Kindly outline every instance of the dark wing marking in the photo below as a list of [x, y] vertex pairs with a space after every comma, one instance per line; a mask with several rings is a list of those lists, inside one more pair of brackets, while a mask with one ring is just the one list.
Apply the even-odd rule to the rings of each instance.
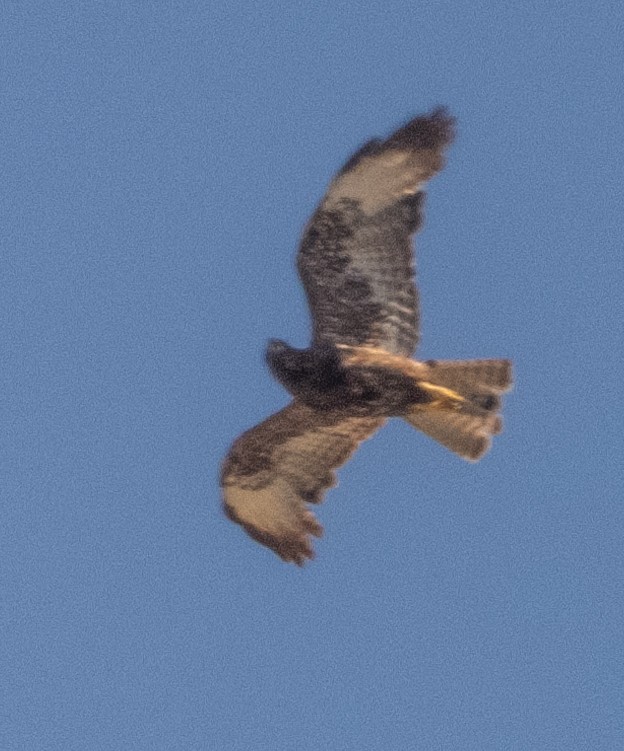
[[322, 527], [306, 504], [321, 502], [327, 489], [333, 486], [336, 480], [333, 470], [345, 463], [362, 440], [371, 436], [384, 422], [384, 418], [354, 418], [339, 413], [315, 411], [297, 402], [293, 403], [241, 435], [234, 443], [223, 465], [221, 476], [224, 509], [228, 517], [242, 525], [250, 536], [273, 550], [284, 560], [301, 564], [314, 556], [311, 536], [322, 536]]
[[299, 273], [305, 288], [312, 315], [314, 345], [326, 340], [340, 344], [380, 347], [396, 354], [411, 355], [418, 341], [418, 301], [414, 278], [411, 236], [420, 226], [424, 184], [443, 167], [443, 149], [452, 141], [454, 121], [442, 108], [427, 115], [415, 118], [384, 141], [371, 141], [354, 154], [332, 182], [321, 204], [306, 227], [297, 258]]

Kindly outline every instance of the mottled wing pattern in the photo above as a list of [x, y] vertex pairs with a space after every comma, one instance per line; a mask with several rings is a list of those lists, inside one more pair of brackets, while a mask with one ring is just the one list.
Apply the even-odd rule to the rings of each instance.
[[395, 354], [410, 355], [418, 344], [418, 301], [414, 278], [411, 236], [420, 226], [424, 184], [444, 166], [443, 151], [452, 140], [454, 121], [442, 108], [427, 115], [415, 118], [387, 139], [371, 141], [355, 153], [332, 182], [322, 202], [306, 227], [298, 255], [298, 269], [306, 291], [312, 315], [314, 344], [326, 341], [341, 344], [380, 347]]
[[306, 504], [322, 502], [325, 492], [337, 482], [333, 470], [346, 462], [361, 441], [371, 436], [384, 422], [384, 418], [366, 418], [348, 417], [341, 413], [315, 411], [298, 402], [293, 403], [243, 434], [235, 441], [223, 465], [221, 477], [225, 512], [233, 520], [241, 524], [251, 537], [275, 551], [284, 560], [301, 564], [314, 556], [311, 536], [321, 536], [323, 529]]

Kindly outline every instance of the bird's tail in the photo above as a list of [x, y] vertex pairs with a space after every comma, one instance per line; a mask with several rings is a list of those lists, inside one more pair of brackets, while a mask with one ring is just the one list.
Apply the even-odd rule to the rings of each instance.
[[409, 423], [463, 458], [474, 461], [480, 459], [489, 448], [492, 436], [502, 431], [502, 421], [499, 412], [501, 404], [500, 395], [512, 386], [511, 362], [507, 360], [475, 360], [471, 361], [427, 361], [426, 377], [418, 384], [432, 395], [429, 403], [413, 406], [403, 417]]

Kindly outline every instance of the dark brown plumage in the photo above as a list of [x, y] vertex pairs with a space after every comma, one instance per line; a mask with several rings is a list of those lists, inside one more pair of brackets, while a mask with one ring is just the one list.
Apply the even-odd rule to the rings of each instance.
[[418, 362], [409, 358], [419, 341], [418, 299], [414, 279], [411, 236], [422, 225], [423, 185], [443, 167], [443, 152], [452, 140], [454, 121], [442, 108], [412, 120], [385, 140], [373, 140], [358, 150], [338, 173], [304, 231], [296, 262], [313, 317], [312, 347], [300, 351], [274, 339], [267, 348], [267, 362], [272, 373], [295, 398], [290, 405], [240, 436], [234, 443], [222, 467], [221, 480], [225, 513], [258, 541], [274, 550], [282, 559], [300, 564], [314, 555], [310, 539], [323, 531], [307, 505], [320, 502], [328, 488], [335, 483], [334, 470], [346, 461], [361, 441], [372, 435], [388, 417], [401, 417], [465, 459], [476, 460], [487, 451], [492, 435], [501, 432], [500, 395], [511, 386], [511, 366], [508, 360], [446, 361]]

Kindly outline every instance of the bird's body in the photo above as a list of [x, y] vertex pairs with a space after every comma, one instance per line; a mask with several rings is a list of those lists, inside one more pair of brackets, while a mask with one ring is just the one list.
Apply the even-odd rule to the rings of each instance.
[[[325, 411], [342, 409], [353, 415], [373, 417], [384, 416], [399, 416], [411, 405], [426, 403], [429, 399], [427, 392], [418, 386], [418, 381], [409, 373], [383, 363], [350, 363], [347, 351], [329, 344], [304, 350], [296, 350], [281, 342], [272, 342], [267, 352], [267, 359], [271, 372], [295, 399], [314, 409]], [[357, 350], [348, 348], [352, 352]]]
[[290, 405], [236, 439], [224, 463], [221, 475], [225, 512], [255, 539], [273, 549], [282, 559], [300, 564], [314, 555], [310, 539], [323, 531], [306, 504], [321, 502], [327, 488], [335, 484], [334, 469], [345, 462], [360, 442], [374, 433], [389, 417], [400, 417], [466, 459], [477, 460], [488, 450], [491, 436], [501, 431], [500, 395], [511, 386], [511, 363], [506, 360], [439, 361], [420, 362], [410, 358], [419, 339], [418, 301], [414, 278], [411, 236], [422, 225], [423, 186], [443, 165], [443, 149], [452, 141], [453, 121], [443, 109], [416, 118], [384, 141], [371, 141], [353, 155], [337, 176], [305, 229], [296, 261], [312, 313], [313, 331], [311, 347], [299, 350], [275, 339], [268, 343], [266, 358], [270, 371], [294, 398]]

